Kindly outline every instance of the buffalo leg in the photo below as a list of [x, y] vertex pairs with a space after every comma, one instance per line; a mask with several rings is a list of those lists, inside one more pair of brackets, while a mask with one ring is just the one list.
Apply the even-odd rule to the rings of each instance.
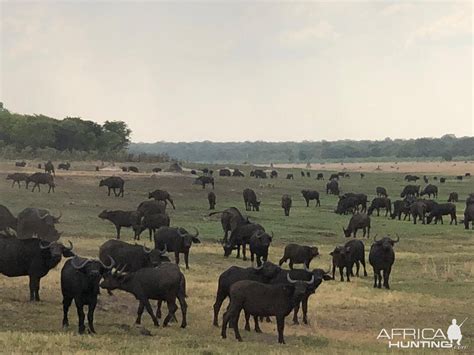
[[140, 323], [141, 325], [141, 319], [144, 309], [144, 304], [141, 300], [139, 303], [139, 306], [137, 312], [137, 318], [135, 323], [139, 325]]
[[77, 310], [78, 317], [79, 323], [79, 334], [84, 334], [85, 330], [84, 320], [85, 320], [84, 306], [82, 302], [80, 302], [76, 297], [75, 302]]
[[110, 186], [109, 188], [108, 186], [108, 196], [110, 196], [111, 190]]
[[240, 250], [241, 246], [239, 245], [237, 245], [237, 254], [236, 258], [240, 258]]
[[88, 309], [87, 320], [88, 318], [88, 326], [90, 333], [91, 333], [95, 334], [94, 321], [94, 313], [96, 306], [96, 301], [94, 301], [89, 304]]
[[[356, 276], [359, 277], [360, 264], [359, 261], [356, 261]], [[354, 276], [352, 272], [351, 272], [351, 276]], [[352, 267], [351, 270], [352, 271]]]
[[159, 326], [159, 323], [153, 312], [153, 310], [150, 303], [148, 299], [147, 299], [143, 302], [146, 310], [152, 319], [155, 326]]
[[383, 275], [384, 281], [383, 279], [384, 286], [386, 289], [390, 289], [389, 284], [389, 277], [391, 272], [391, 268], [390, 267], [387, 269], [383, 270]]
[[168, 310], [168, 314], [164, 320], [163, 325], [163, 327], [166, 327], [176, 312], [177, 308], [178, 308], [174, 300], [173, 301], [169, 301], [167, 302]]
[[184, 257], [186, 268], [187, 269], [189, 269], [189, 250], [186, 250], [184, 253]]
[[332, 270], [332, 278], [334, 281], [335, 277], [335, 271], [336, 267], [334, 263], [333, 265]]
[[63, 300], [63, 320], [62, 325], [63, 323], [63, 328], [67, 328], [69, 326], [68, 313], [69, 308], [72, 302], [72, 298], [66, 297], [64, 297]]
[[364, 269], [364, 276], [368, 276], [367, 273], [366, 269], [365, 256], [362, 260], [361, 258], [361, 261], [360, 261]]
[[284, 316], [277, 316], [277, 322], [278, 338], [278, 342], [281, 344], [285, 344], [284, 337]]
[[303, 322], [304, 324], [308, 324], [307, 313], [308, 307], [308, 303], [309, 295], [305, 295], [302, 300], [302, 306], [303, 318]]
[[240, 342], [242, 341], [241, 335], [240, 334], [238, 325], [240, 316], [241, 310], [238, 310], [238, 311], [234, 313], [231, 319], [231, 324], [234, 329], [234, 333], [237, 340]]
[[243, 242], [242, 247], [243, 261], [246, 261], [247, 260], [246, 253], [246, 244], [244, 243]]
[[36, 277], [30, 276], [30, 280], [29, 284], [30, 288], [30, 301], [40, 301], [39, 293], [40, 283], [40, 279]]
[[259, 326], [259, 323], [258, 316], [254, 316], [255, 332], [258, 333], [262, 333], [262, 331]]
[[299, 324], [298, 318], [298, 314], [300, 306], [300, 303], [298, 303], [294, 308], [293, 320], [293, 324], [297, 325], [298, 324]]
[[226, 338], [227, 328], [229, 322], [232, 315], [232, 314], [229, 309], [227, 309], [223, 316], [222, 324], [221, 333], [222, 338], [224, 339]]
[[345, 281], [350, 282], [351, 268], [347, 266], [346, 267], [346, 276], [347, 280]]
[[293, 262], [290, 258], [289, 266], [292, 271], [293, 269]]
[[178, 266], [179, 264], [179, 260], [180, 262], [179, 256], [179, 252], [175, 252], [175, 261]]
[[117, 239], [120, 239], [120, 236], [121, 226], [118, 226], [117, 224], [116, 229], [117, 235]]
[[218, 292], [216, 298], [216, 300], [213, 306], [214, 312], [214, 317], [213, 324], [214, 326], [218, 326], [218, 314], [223, 302], [225, 299], [226, 298], [224, 294]]
[[374, 275], [374, 286], [372, 287], [376, 288], [377, 286], [377, 270], [376, 272], [375, 268], [373, 269]]
[[186, 328], [187, 324], [187, 303], [185, 299], [185, 294], [178, 294], [178, 299], [180, 306], [182, 315], [182, 319], [181, 328]]
[[162, 300], [158, 300], [157, 303], [156, 317], [157, 319], [161, 319], [162, 317], [161, 308], [162, 304]]
[[250, 317], [250, 313], [248, 313], [245, 311], [244, 310], [245, 322], [245, 326], [244, 328], [246, 331], [250, 331], [250, 325], [249, 321]]

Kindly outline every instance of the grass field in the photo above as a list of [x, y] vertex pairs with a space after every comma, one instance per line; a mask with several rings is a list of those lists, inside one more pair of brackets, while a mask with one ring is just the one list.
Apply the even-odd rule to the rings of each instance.
[[[148, 314], [144, 315], [143, 326], [150, 330], [154, 336], [143, 336], [134, 325], [137, 303], [129, 294], [118, 291], [113, 296], [101, 295], [95, 317], [97, 335], [78, 336], [75, 306], [70, 309], [71, 328], [66, 331], [61, 330], [62, 311], [59, 275], [62, 263], [42, 280], [41, 289], [42, 303], [29, 303], [28, 279], [0, 277], [0, 352], [89, 352], [231, 353], [308, 353], [339, 354], [388, 352], [386, 342], [375, 339], [382, 328], [442, 328], [445, 332], [453, 317], [459, 320], [469, 317], [462, 329], [467, 351], [474, 351], [474, 309], [472, 305], [474, 286], [474, 232], [448, 223], [441, 225], [417, 225], [384, 217], [372, 217], [372, 235], [400, 234], [400, 241], [396, 246], [396, 259], [391, 278], [391, 291], [372, 289], [373, 274], [369, 265], [367, 278], [353, 278], [351, 283], [335, 281], [325, 281], [310, 299], [309, 314], [310, 325], [293, 326], [288, 316], [285, 331], [286, 345], [277, 345], [276, 322], [262, 325], [264, 335], [242, 331], [244, 343], [237, 343], [231, 331], [227, 340], [220, 339], [220, 329], [212, 327], [212, 309], [219, 274], [232, 265], [250, 266], [250, 261], [245, 262], [232, 256], [225, 259], [219, 241], [223, 234], [218, 216], [208, 217], [207, 189], [194, 185], [190, 174], [174, 175], [126, 174], [125, 198], [107, 197], [106, 190], [98, 187], [100, 176], [106, 174], [92, 171], [95, 164], [74, 163], [72, 172], [58, 172], [56, 194], [47, 194], [45, 189], [40, 193], [11, 187], [5, 176], [15, 170], [13, 162], [0, 162], [0, 202], [16, 214], [27, 206], [47, 208], [54, 214], [63, 213], [58, 229], [64, 232], [62, 239], [73, 241], [77, 254], [97, 258], [99, 246], [116, 233], [113, 225], [96, 217], [104, 209], [135, 209], [139, 202], [147, 199], [148, 192], [158, 188], [168, 190], [175, 200], [176, 210], [169, 210], [172, 225], [199, 229], [203, 243], [192, 247], [189, 271], [182, 269], [186, 277], [189, 309], [187, 330], [180, 329], [176, 323], [167, 328], [154, 328]], [[322, 256], [313, 261], [312, 267], [329, 268], [330, 262], [329, 252], [336, 246], [345, 243], [341, 227], [348, 225], [349, 216], [336, 215], [333, 211], [338, 198], [325, 194], [325, 182], [301, 177], [298, 169], [279, 169], [281, 177], [292, 171], [296, 180], [277, 179], [257, 180], [249, 177], [241, 178], [216, 177], [217, 211], [234, 205], [243, 211], [242, 189], [252, 187], [262, 200], [261, 212], [247, 212], [250, 218], [275, 234], [270, 260], [277, 263], [287, 242], [317, 245]], [[386, 187], [393, 202], [404, 186], [403, 173], [369, 172], [361, 181], [358, 172], [340, 182], [343, 192], [363, 192], [373, 199], [376, 185]], [[446, 202], [449, 192], [458, 191], [461, 200], [458, 204], [458, 218], [462, 218], [465, 197], [474, 190], [474, 177], [460, 182], [451, 178], [444, 184], [439, 184], [439, 201]], [[321, 192], [321, 207], [306, 208], [300, 189], [315, 189]], [[293, 206], [290, 217], [285, 217], [279, 203], [284, 192], [293, 196]], [[122, 240], [132, 241], [132, 230], [123, 229]], [[367, 256], [372, 241], [365, 240]], [[151, 170], [151, 166], [139, 165], [141, 169]], [[250, 167], [240, 167], [248, 175]]]

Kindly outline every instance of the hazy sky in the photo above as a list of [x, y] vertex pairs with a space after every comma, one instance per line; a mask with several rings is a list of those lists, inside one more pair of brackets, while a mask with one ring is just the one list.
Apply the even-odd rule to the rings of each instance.
[[0, 3], [1, 38], [0, 99], [10, 111], [24, 113], [41, 113], [55, 117], [76, 116], [101, 122], [108, 120], [125, 120], [132, 129], [134, 141], [180, 141], [297, 140], [372, 139], [429, 136], [440, 136], [446, 133], [473, 135], [473, 6], [473, 2], [393, 2], [383, 1], [361, 2], [235, 2], [225, 1], [203, 2], [91, 2], [16, 2]]

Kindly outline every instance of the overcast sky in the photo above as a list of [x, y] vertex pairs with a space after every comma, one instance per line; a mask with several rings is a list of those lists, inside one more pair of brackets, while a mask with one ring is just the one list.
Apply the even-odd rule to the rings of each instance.
[[384, 2], [340, 2], [178, 2], [19, 2], [0, 3], [1, 38], [0, 100], [11, 111], [22, 113], [41, 113], [55, 117], [78, 116], [100, 122], [107, 120], [124, 120], [133, 129], [133, 141], [220, 141], [265, 140], [269, 141], [403, 138], [449, 134], [474, 135], [472, 103], [473, 66], [473, 2]]

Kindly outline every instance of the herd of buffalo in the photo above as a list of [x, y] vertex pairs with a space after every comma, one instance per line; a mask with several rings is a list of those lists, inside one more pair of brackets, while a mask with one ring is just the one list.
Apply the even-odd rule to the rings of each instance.
[[[6, 206], [0, 205], [0, 273], [9, 277], [29, 276], [30, 301], [40, 301], [40, 279], [61, 262], [62, 257], [68, 258], [61, 271], [61, 288], [63, 299], [63, 326], [69, 326], [68, 311], [73, 299], [77, 308], [80, 334], [86, 332], [84, 307], [88, 305], [87, 320], [89, 333], [95, 333], [94, 314], [100, 287], [109, 293], [117, 289], [132, 293], [139, 302], [136, 321], [139, 325], [145, 309], [157, 327], [161, 318], [161, 304], [166, 301], [168, 312], [163, 321], [163, 326], [174, 320], [178, 301], [182, 316], [181, 327], [187, 327], [186, 278], [179, 268], [180, 254], [184, 255], [185, 268], [189, 270], [189, 256], [192, 245], [200, 242], [198, 229], [192, 233], [183, 228], [170, 226], [170, 218], [166, 211], [169, 205], [175, 210], [174, 200], [166, 190], [156, 190], [149, 193], [149, 200], [144, 201], [132, 210], [103, 210], [97, 217], [112, 223], [116, 229], [116, 238], [108, 240], [100, 246], [97, 259], [84, 258], [75, 253], [71, 241], [68, 246], [59, 242], [60, 234], [55, 227], [62, 216], [55, 216], [45, 209], [26, 208], [15, 217]], [[334, 213], [350, 216], [347, 228], [343, 228], [345, 237], [355, 237], [343, 245], [336, 246], [331, 252], [333, 270], [310, 269], [311, 260], [319, 255], [318, 247], [291, 243], [285, 246], [282, 258], [275, 264], [267, 260], [274, 233], [268, 233], [262, 225], [252, 222], [234, 206], [217, 212], [210, 212], [208, 216], [219, 215], [224, 234], [222, 241], [224, 257], [229, 257], [235, 249], [237, 258], [247, 260], [246, 249], [250, 250], [251, 267], [232, 266], [220, 275], [215, 303], [213, 325], [218, 326], [219, 311], [225, 299], [231, 299], [222, 319], [221, 335], [225, 339], [227, 327], [233, 328], [237, 340], [242, 341], [237, 323], [243, 310], [245, 317], [245, 329], [250, 330], [249, 319], [253, 317], [255, 332], [261, 332], [259, 322], [272, 316], [276, 318], [279, 342], [284, 343], [284, 319], [293, 311], [293, 323], [298, 323], [298, 313], [301, 305], [303, 321], [307, 325], [308, 299], [324, 281], [334, 280], [338, 269], [341, 282], [354, 276], [353, 265], [357, 267], [354, 275], [359, 276], [360, 266], [367, 277], [364, 242], [355, 238], [360, 229], [365, 237], [370, 238], [371, 216], [383, 209], [386, 217], [419, 221], [424, 224], [443, 222], [443, 216], [450, 216], [450, 223], [457, 223], [456, 212], [457, 192], [451, 192], [447, 203], [436, 202], [439, 187], [428, 183], [422, 190], [419, 185], [407, 185], [400, 193], [401, 199], [392, 202], [385, 187], [375, 187], [376, 197], [369, 203], [367, 195], [360, 193], [340, 193], [339, 179], [350, 177], [347, 173], [332, 174], [326, 186], [326, 194], [340, 195]], [[389, 278], [395, 259], [394, 245], [400, 240], [386, 236], [379, 239], [375, 237], [367, 259], [374, 270], [374, 287], [390, 289]], [[7, 180], [13, 180], [12, 187], [24, 181], [27, 187], [33, 182], [33, 191], [44, 183], [54, 192], [54, 165], [49, 161], [45, 166], [45, 171], [32, 174], [15, 173], [7, 175]], [[121, 228], [132, 228], [135, 240], [139, 240], [143, 231], [148, 230], [150, 240], [154, 242], [154, 249], [121, 241]], [[100, 181], [99, 187], [107, 186], [108, 197], [113, 192], [116, 197], [123, 197], [125, 181], [121, 177], [113, 176]], [[245, 211], [260, 211], [261, 203], [252, 189], [243, 189]], [[466, 229], [474, 223], [474, 193], [467, 196], [463, 222]], [[204, 188], [209, 184], [214, 188], [215, 184], [212, 172], [206, 168], [194, 182]], [[320, 193], [313, 190], [301, 190], [307, 208], [313, 200], [316, 207], [320, 206]], [[255, 169], [249, 175], [261, 179], [278, 177], [278, 172]], [[292, 205], [292, 197], [284, 193], [280, 201], [285, 216], [289, 216]], [[245, 176], [240, 170], [220, 169], [219, 176]], [[216, 194], [212, 191], [208, 193], [209, 209], [214, 211], [216, 204]], [[410, 182], [418, 180], [418, 176], [408, 175], [404, 178]], [[150, 300], [158, 300], [157, 311], [153, 311]], [[61, 164], [58, 168], [69, 170], [71, 164]], [[174, 254], [175, 263], [170, 263], [169, 253]], [[310, 177], [310, 172], [301, 171], [302, 177]], [[316, 179], [323, 180], [325, 175], [318, 173]], [[293, 174], [287, 174], [286, 179], [294, 179]], [[289, 269], [281, 268], [288, 261]], [[294, 268], [298, 263], [302, 268]], [[426, 195], [429, 199], [419, 198]]]

